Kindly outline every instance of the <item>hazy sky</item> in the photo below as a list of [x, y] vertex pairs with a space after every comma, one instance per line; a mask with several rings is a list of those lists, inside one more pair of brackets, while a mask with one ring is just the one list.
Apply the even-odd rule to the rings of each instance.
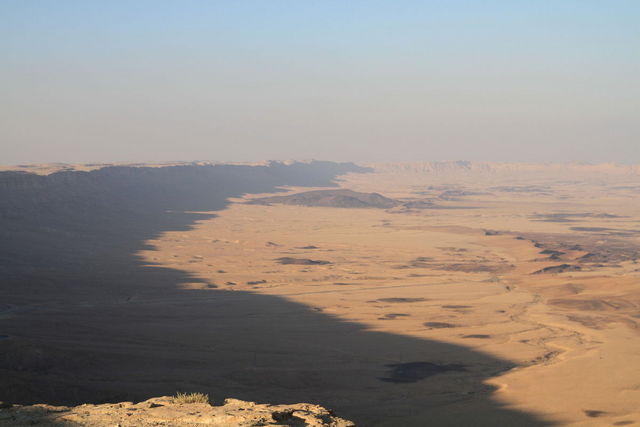
[[187, 160], [323, 159], [377, 161], [454, 160], [640, 162], [640, 0], [477, 0], [473, 1], [241, 0], [176, 1], [148, 0], [0, 0], [0, 164], [53, 161], [74, 162]]

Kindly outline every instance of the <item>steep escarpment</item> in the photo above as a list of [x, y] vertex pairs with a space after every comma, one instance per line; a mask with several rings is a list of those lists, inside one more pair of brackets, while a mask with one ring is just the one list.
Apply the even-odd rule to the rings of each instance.
[[131, 268], [130, 255], [143, 246], [143, 241], [169, 229], [180, 229], [207, 215], [189, 212], [218, 210], [225, 207], [228, 198], [250, 193], [272, 192], [285, 185], [308, 186], [335, 186], [333, 179], [342, 173], [368, 171], [354, 164], [325, 162], [289, 163], [271, 162], [261, 166], [233, 165], [192, 165], [165, 167], [107, 167], [90, 171], [61, 171], [46, 176], [14, 171], [0, 172], [0, 271], [8, 291], [17, 294], [24, 293], [32, 298], [31, 292], [47, 283], [48, 288], [67, 292], [78, 286], [83, 287], [100, 280], [100, 271]]
[[[343, 173], [368, 171], [354, 164], [325, 162], [287, 163], [272, 162], [264, 165], [219, 165], [156, 167], [107, 167], [90, 171], [65, 171], [44, 175], [10, 171], [0, 173], [0, 368], [0, 399], [16, 403], [35, 403], [40, 402], [73, 404], [149, 397], [150, 388], [112, 384], [114, 370], [126, 370], [123, 365], [134, 359], [130, 354], [120, 363], [120, 354], [114, 354], [114, 342], [140, 325], [140, 319], [134, 320], [142, 311], [129, 303], [134, 299], [175, 298], [175, 291], [184, 283], [202, 281], [180, 271], [150, 265], [138, 256], [139, 251], [147, 248], [146, 241], [168, 230], [188, 230], [196, 221], [215, 216], [210, 212], [225, 208], [228, 198], [250, 193], [275, 192], [281, 186], [335, 186], [334, 179]], [[119, 316], [125, 323], [115, 327], [112, 315], [100, 312], [114, 308], [125, 309]], [[170, 387], [154, 395], [175, 392], [177, 383]], [[166, 367], [161, 357], [153, 359]], [[86, 351], [94, 343], [101, 347]], [[105, 365], [107, 360], [113, 362], [110, 368]], [[164, 326], [150, 327], [161, 331]]]

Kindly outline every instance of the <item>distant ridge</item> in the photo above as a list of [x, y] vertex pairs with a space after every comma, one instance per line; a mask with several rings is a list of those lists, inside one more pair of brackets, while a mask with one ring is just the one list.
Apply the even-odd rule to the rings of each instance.
[[351, 162], [343, 162], [321, 161], [311, 159], [299, 161], [293, 160], [269, 160], [249, 162], [234, 162], [212, 161], [207, 160], [185, 161], [145, 162], [116, 162], [94, 163], [63, 163], [59, 162], [43, 163], [31, 163], [12, 165], [4, 165], [0, 164], [0, 173], [5, 172], [18, 172], [29, 173], [39, 175], [49, 175], [60, 172], [89, 172], [111, 167], [130, 168], [164, 168], [173, 166], [192, 167], [223, 166], [258, 166], [271, 168], [286, 167], [300, 168], [333, 165], [347, 165], [352, 168], [356, 168], [360, 172], [364, 172], [371, 171], [364, 168], [360, 167]]
[[433, 174], [438, 175], [455, 173], [478, 174], [488, 175], [522, 173], [530, 174], [547, 173], [572, 174], [594, 174], [617, 175], [640, 175], [640, 164], [627, 165], [615, 163], [602, 163], [598, 164], [580, 163], [518, 163], [496, 162], [448, 161], [435, 161], [433, 162], [410, 162], [374, 163], [366, 164], [378, 172], [389, 173]]
[[[376, 172], [389, 173], [400, 173], [445, 175], [454, 173], [494, 175], [520, 173], [534, 174], [545, 172], [572, 174], [633, 175], [640, 175], [640, 164], [599, 163], [595, 164], [580, 162], [557, 163], [553, 162], [534, 163], [522, 162], [480, 162], [459, 160], [454, 161], [396, 162], [375, 163], [354, 162], [359, 165], [373, 168]], [[199, 160], [197, 161], [186, 161], [135, 163], [120, 162], [116, 163], [79, 163], [75, 164], [59, 163], [41, 163], [13, 165], [0, 165], [0, 171], [16, 171], [27, 172], [42, 175], [65, 171], [89, 171], [101, 169], [107, 167], [157, 167], [180, 166], [209, 166], [224, 165], [247, 166], [260, 166], [271, 167], [280, 165], [284, 166], [332, 163], [313, 160], [298, 161], [292, 160], [286, 160], [280, 161], [270, 160], [251, 162], [224, 162]], [[355, 163], [344, 163], [352, 165]]]

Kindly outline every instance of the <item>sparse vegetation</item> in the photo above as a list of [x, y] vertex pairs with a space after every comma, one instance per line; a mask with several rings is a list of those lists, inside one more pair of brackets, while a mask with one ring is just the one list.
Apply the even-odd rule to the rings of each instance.
[[202, 393], [189, 393], [177, 392], [173, 399], [174, 403], [202, 403], [209, 404], [209, 395]]

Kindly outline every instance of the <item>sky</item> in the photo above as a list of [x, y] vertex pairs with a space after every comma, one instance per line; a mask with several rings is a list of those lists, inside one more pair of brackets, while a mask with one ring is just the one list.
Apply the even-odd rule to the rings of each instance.
[[486, 161], [640, 163], [640, 0], [384, 0], [0, 0], [0, 165], [43, 162], [148, 162], [181, 160], [252, 161], [271, 159], [313, 159], [369, 162], [459, 160]]

